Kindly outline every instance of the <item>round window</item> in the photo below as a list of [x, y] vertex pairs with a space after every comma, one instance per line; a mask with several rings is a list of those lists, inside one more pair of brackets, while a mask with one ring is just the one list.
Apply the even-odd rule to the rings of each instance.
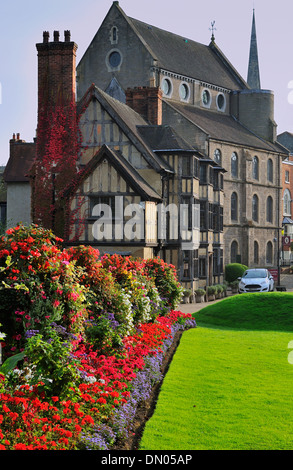
[[202, 96], [202, 100], [204, 105], [207, 106], [210, 104], [210, 94], [208, 90], [204, 90]]
[[219, 110], [224, 110], [225, 108], [225, 98], [223, 94], [219, 94], [217, 97], [217, 105]]
[[188, 100], [189, 96], [189, 89], [187, 84], [183, 83], [180, 86], [179, 90], [180, 98], [183, 100]]
[[166, 95], [170, 95], [172, 90], [172, 86], [170, 80], [166, 79], [164, 79], [162, 83], [162, 89], [164, 94]]
[[119, 66], [121, 62], [121, 56], [119, 52], [117, 51], [113, 51], [109, 56], [109, 61], [110, 65], [114, 68]]

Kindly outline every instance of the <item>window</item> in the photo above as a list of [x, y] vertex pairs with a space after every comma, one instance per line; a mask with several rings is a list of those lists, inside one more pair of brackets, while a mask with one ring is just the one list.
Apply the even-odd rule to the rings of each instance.
[[272, 264], [273, 262], [273, 247], [272, 242], [269, 241], [267, 244], [266, 249], [266, 263], [268, 264]]
[[287, 183], [291, 182], [289, 180], [289, 171], [285, 171], [285, 182]]
[[237, 262], [238, 250], [238, 245], [237, 241], [234, 240], [231, 245], [231, 263], [235, 263]]
[[182, 176], [191, 176], [191, 166], [190, 157], [188, 156], [182, 156]]
[[110, 70], [118, 70], [122, 62], [122, 56], [120, 52], [116, 49], [115, 49], [111, 51], [110, 51], [107, 56], [107, 61], [109, 69]]
[[237, 178], [238, 176], [238, 156], [236, 152], [233, 152], [231, 159], [231, 174], [233, 178]]
[[199, 163], [197, 158], [195, 157], [193, 157], [193, 175], [194, 177], [198, 177], [198, 173]]
[[291, 195], [289, 190], [287, 189], [285, 189], [283, 199], [283, 214], [286, 215], [291, 215]]
[[201, 278], [205, 278], [206, 276], [206, 258], [204, 257], [200, 257], [199, 260], [199, 277]]
[[267, 178], [269, 182], [273, 182], [273, 161], [270, 159], [268, 159], [267, 166]]
[[233, 221], [237, 221], [238, 219], [238, 196], [236, 192], [233, 192], [231, 196], [231, 220]]
[[164, 78], [162, 82], [162, 90], [165, 96], [171, 96], [172, 92], [172, 84], [170, 80], [166, 78]]
[[116, 44], [118, 41], [118, 30], [116, 26], [113, 26], [111, 30], [110, 39], [111, 44]]
[[115, 222], [115, 196], [98, 196], [96, 197], [89, 197], [89, 210], [90, 218], [96, 219], [95, 226], [95, 237], [97, 240], [106, 239], [113, 239], [113, 229]]
[[188, 85], [185, 83], [181, 83], [179, 89], [179, 91], [180, 99], [184, 101], [188, 101], [190, 93]]
[[210, 107], [211, 101], [211, 96], [208, 90], [204, 89], [206, 90], [203, 90], [202, 97], [202, 102], [205, 107]]
[[121, 57], [118, 51], [114, 51], [110, 54], [109, 58], [109, 62], [112, 67], [116, 67], [119, 66], [121, 59]]
[[257, 241], [254, 241], [254, 264], [258, 265], [259, 263], [259, 245]]
[[258, 217], [259, 211], [259, 203], [258, 196], [256, 195], [254, 195], [252, 201], [252, 217], [253, 221], [258, 222], [258, 221], [259, 215]]
[[200, 166], [200, 183], [204, 184], [207, 183], [207, 165], [203, 163], [201, 163]]
[[223, 111], [225, 111], [226, 105], [226, 101], [225, 96], [221, 93], [220, 92], [217, 96], [217, 106], [218, 110]]
[[259, 161], [257, 156], [256, 155], [253, 159], [252, 169], [252, 173], [253, 179], [258, 180], [259, 178]]
[[200, 201], [200, 230], [204, 231], [207, 230], [207, 212], [206, 205], [207, 205], [206, 201]]
[[222, 160], [221, 151], [218, 149], [217, 148], [214, 152], [214, 160], [217, 164], [221, 165], [222, 164]]
[[266, 210], [267, 222], [273, 223], [273, 200], [271, 196], [268, 196], [267, 201]]
[[191, 279], [191, 273], [190, 256], [191, 251], [183, 251], [183, 278]]

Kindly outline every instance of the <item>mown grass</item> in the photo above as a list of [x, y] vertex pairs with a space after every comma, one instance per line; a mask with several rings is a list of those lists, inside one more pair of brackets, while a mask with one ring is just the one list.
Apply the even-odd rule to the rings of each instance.
[[194, 314], [198, 327], [184, 333], [169, 370], [163, 383], [155, 413], [146, 425], [140, 445], [141, 450], [251, 450], [293, 450], [293, 408], [292, 404], [293, 382], [293, 365], [288, 362], [288, 343], [293, 340], [293, 295], [289, 293], [271, 293], [269, 294], [246, 294], [229, 298], [209, 306]]

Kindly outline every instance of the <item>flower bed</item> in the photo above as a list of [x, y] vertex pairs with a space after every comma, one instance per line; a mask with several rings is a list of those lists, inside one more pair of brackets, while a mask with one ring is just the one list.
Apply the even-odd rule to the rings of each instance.
[[196, 326], [191, 316], [177, 311], [174, 308], [182, 290], [175, 277], [174, 269], [158, 259], [151, 261], [105, 257], [100, 261], [98, 251], [84, 247], [62, 250], [61, 241], [51, 233], [35, 226], [27, 228], [19, 226], [7, 233], [0, 242], [0, 279], [2, 283], [0, 311], [2, 348], [5, 361], [0, 370], [0, 450], [52, 450], [107, 449], [128, 438], [132, 431], [132, 424], [139, 404], [149, 397], [154, 384], [161, 380], [161, 366], [163, 358], [173, 340], [176, 331]]

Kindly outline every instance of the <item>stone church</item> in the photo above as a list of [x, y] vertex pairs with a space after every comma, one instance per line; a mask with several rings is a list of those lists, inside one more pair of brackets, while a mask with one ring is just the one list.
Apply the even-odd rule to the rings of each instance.
[[[247, 265], [272, 267], [277, 265], [278, 241], [281, 219], [281, 162], [289, 153], [277, 140], [273, 91], [261, 89], [258, 63], [254, 13], [253, 16], [249, 67], [247, 81], [242, 78], [217, 45], [213, 34], [208, 46], [163, 30], [127, 16], [116, 0], [76, 68], [75, 62], [76, 44], [71, 41], [67, 31], [63, 43], [56, 31], [52, 42], [44, 32], [43, 43], [37, 44], [39, 77], [39, 109], [48, 106], [63, 86], [71, 100], [76, 88], [76, 114], [79, 124], [81, 148], [76, 161], [76, 176], [66, 185], [66, 203], [74, 215], [66, 240], [68, 244], [88, 244], [98, 247], [100, 251], [145, 257], [160, 256], [177, 267], [180, 281], [192, 289], [221, 282], [225, 264], [237, 261]], [[12, 139], [10, 158], [4, 174], [7, 183], [8, 219], [16, 222], [16, 207], [9, 203], [9, 196], [18, 188], [25, 196], [22, 201], [28, 208], [34, 196], [36, 180], [28, 176], [34, 161], [42, 157], [21, 139]], [[43, 135], [39, 121], [37, 140]], [[25, 221], [34, 220], [34, 212]]]

